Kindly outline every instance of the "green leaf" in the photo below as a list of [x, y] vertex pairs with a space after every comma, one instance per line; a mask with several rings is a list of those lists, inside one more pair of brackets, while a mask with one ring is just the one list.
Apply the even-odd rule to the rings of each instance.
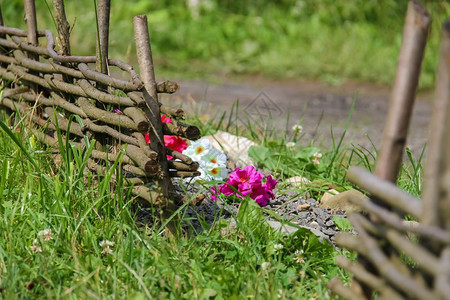
[[353, 229], [354, 228], [348, 219], [346, 218], [341, 217], [333, 216], [333, 221], [338, 228], [342, 231], [348, 231]]
[[21, 142], [17, 137], [9, 128], [4, 122], [0, 120], [0, 126], [6, 133], [14, 142], [21, 150], [24, 153], [35, 168], [38, 169], [37, 165], [32, 157], [27, 151]]

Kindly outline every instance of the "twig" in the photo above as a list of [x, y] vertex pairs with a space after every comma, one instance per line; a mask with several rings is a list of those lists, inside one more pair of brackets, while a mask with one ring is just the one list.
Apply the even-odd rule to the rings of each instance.
[[380, 199], [394, 207], [398, 208], [410, 215], [417, 217], [421, 216], [422, 208], [421, 200], [414, 197], [403, 191], [391, 182], [383, 180], [364, 169], [360, 167], [350, 167], [347, 172], [347, 177], [349, 181], [355, 184], [377, 198]]
[[82, 79], [78, 81], [79, 86], [81, 87], [86, 94], [86, 95], [90, 97], [98, 100], [105, 103], [108, 103], [120, 106], [135, 106], [136, 104], [134, 101], [127, 97], [122, 97], [109, 94], [101, 91], [92, 86], [87, 80], [83, 79]]
[[195, 126], [190, 125], [179, 122], [175, 121], [177, 120], [172, 120], [172, 123], [164, 123], [163, 125], [163, 129], [165, 134], [173, 135], [177, 135], [186, 138], [190, 140], [196, 140], [200, 138], [201, 136], [200, 130]]
[[83, 137], [84, 135], [82, 131], [81, 127], [78, 123], [74, 122], [71, 123], [69, 128], [69, 120], [62, 116], [57, 112], [56, 113], [56, 118], [52, 107], [46, 107], [44, 110], [46, 114], [47, 114], [49, 118], [55, 126], [56, 128], [56, 123], [55, 118], [57, 121], [58, 125], [61, 130], [66, 131], [67, 131], [80, 137]]
[[345, 299], [352, 300], [361, 300], [368, 299], [362, 295], [357, 293], [349, 288], [343, 285], [341, 281], [336, 278], [334, 278], [327, 283], [327, 287], [331, 290], [336, 294]]
[[435, 297], [434, 293], [428, 289], [425, 285], [421, 284], [421, 282], [413, 280], [411, 276], [407, 276], [401, 272], [394, 266], [380, 249], [375, 240], [367, 234], [357, 220], [353, 220], [352, 223], [357, 231], [360, 242], [364, 244], [365, 251], [359, 252], [372, 262], [373, 266], [377, 269], [384, 278], [397, 288], [411, 297], [422, 299], [434, 299]]
[[89, 102], [89, 100], [83, 97], [77, 98], [77, 103], [81, 109], [85, 112], [86, 115], [97, 120], [113, 125], [131, 129], [138, 130], [138, 126], [136, 124], [133, 120], [126, 116], [114, 113], [105, 111], [98, 108]]
[[343, 256], [341, 256], [336, 258], [336, 262], [339, 266], [348, 271], [356, 278], [361, 282], [365, 284], [374, 290], [388, 294], [389, 294], [390, 298], [388, 299], [396, 300], [405, 299], [388, 285], [384, 280], [369, 272], [359, 263], [352, 263]]

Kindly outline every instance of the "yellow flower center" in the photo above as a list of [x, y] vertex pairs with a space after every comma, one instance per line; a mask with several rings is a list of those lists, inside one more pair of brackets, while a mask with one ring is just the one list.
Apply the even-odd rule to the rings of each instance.
[[202, 153], [204, 150], [205, 149], [201, 146], [200, 146], [195, 149], [195, 153], [198, 154]]

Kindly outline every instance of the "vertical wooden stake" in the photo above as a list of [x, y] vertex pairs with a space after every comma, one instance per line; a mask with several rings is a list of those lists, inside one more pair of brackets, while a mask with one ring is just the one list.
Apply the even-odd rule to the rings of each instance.
[[31, 45], [36, 46], [38, 45], [37, 32], [37, 21], [36, 16], [35, 1], [33, 0], [25, 0], [24, 3], [26, 17], [27, 31], [27, 40]]
[[109, 36], [109, 31], [110, 9], [110, 0], [98, 0], [97, 12], [98, 24], [98, 31], [97, 54], [97, 66], [96, 64], [97, 71], [108, 75], [108, 58]]
[[53, 4], [55, 12], [55, 16], [60, 45], [61, 45], [61, 55], [70, 56], [70, 26], [67, 20], [65, 12], [64, 4], [64, 0], [53, 0]]
[[[160, 112], [160, 108], [158, 100], [157, 87], [154, 73], [154, 69], [149, 35], [147, 19], [146, 15], [141, 15], [133, 17], [134, 33], [136, 47], [141, 79], [144, 84], [143, 93], [148, 107], [145, 112], [150, 121], [151, 127], [149, 134], [151, 143], [150, 148], [158, 153], [158, 159], [160, 163], [162, 174], [158, 181], [158, 183], [162, 196], [168, 199], [170, 194], [173, 190], [172, 183], [169, 176], [167, 159], [164, 144], [163, 131]], [[163, 217], [169, 217], [174, 210], [173, 204], [169, 204], [169, 206], [164, 210]], [[173, 224], [169, 224], [168, 228], [173, 234], [175, 230]]]
[[[24, 2], [26, 22], [27, 26], [27, 39], [28, 43], [34, 46], [38, 46], [37, 27], [37, 22], [35, 4], [35, 0], [25, 0]], [[28, 57], [34, 60], [38, 60], [39, 58], [37, 54], [29, 52]], [[38, 84], [30, 84], [30, 87], [38, 94]], [[34, 72], [29, 72], [32, 73]]]
[[384, 129], [382, 144], [378, 157], [375, 174], [379, 177], [392, 182], [396, 182], [401, 163], [415, 97], [423, 56], [431, 21], [429, 14], [416, 0], [409, 2], [405, 25], [404, 27], [402, 45], [397, 70], [395, 82], [392, 92], [390, 101], [390, 105]]
[[423, 209], [421, 223], [433, 226], [439, 226], [450, 230], [448, 216], [450, 216], [449, 206], [450, 188], [450, 153], [449, 149], [450, 143], [450, 19], [443, 26], [440, 55], [437, 80], [435, 90], [435, 102], [429, 130], [429, 136], [426, 165], [424, 190], [422, 195], [423, 201]]

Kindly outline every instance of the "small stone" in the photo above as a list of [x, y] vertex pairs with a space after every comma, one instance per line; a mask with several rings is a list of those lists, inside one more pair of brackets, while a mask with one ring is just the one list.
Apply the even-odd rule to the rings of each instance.
[[328, 227], [334, 226], [335, 225], [333, 221], [334, 220], [330, 220], [328, 221], [324, 224]]
[[320, 201], [321, 203], [325, 201], [327, 201], [331, 198], [334, 197], [334, 196], [339, 194], [339, 192], [334, 189], [331, 189], [329, 190], [323, 194], [321, 199]]
[[310, 224], [311, 227], [316, 229], [320, 226], [319, 225], [316, 221], [312, 221]]
[[301, 204], [297, 206], [297, 210], [300, 211], [308, 210], [311, 206], [310, 204]]
[[362, 212], [362, 208], [350, 200], [352, 200], [360, 202], [365, 200], [367, 197], [359, 191], [355, 190], [346, 191], [324, 200], [323, 198], [319, 205], [320, 207], [325, 208], [329, 207], [334, 210], [342, 210], [348, 212]]
[[320, 230], [325, 234], [330, 236], [334, 236], [337, 232], [335, 230], [329, 229], [322, 229], [324, 230]]

